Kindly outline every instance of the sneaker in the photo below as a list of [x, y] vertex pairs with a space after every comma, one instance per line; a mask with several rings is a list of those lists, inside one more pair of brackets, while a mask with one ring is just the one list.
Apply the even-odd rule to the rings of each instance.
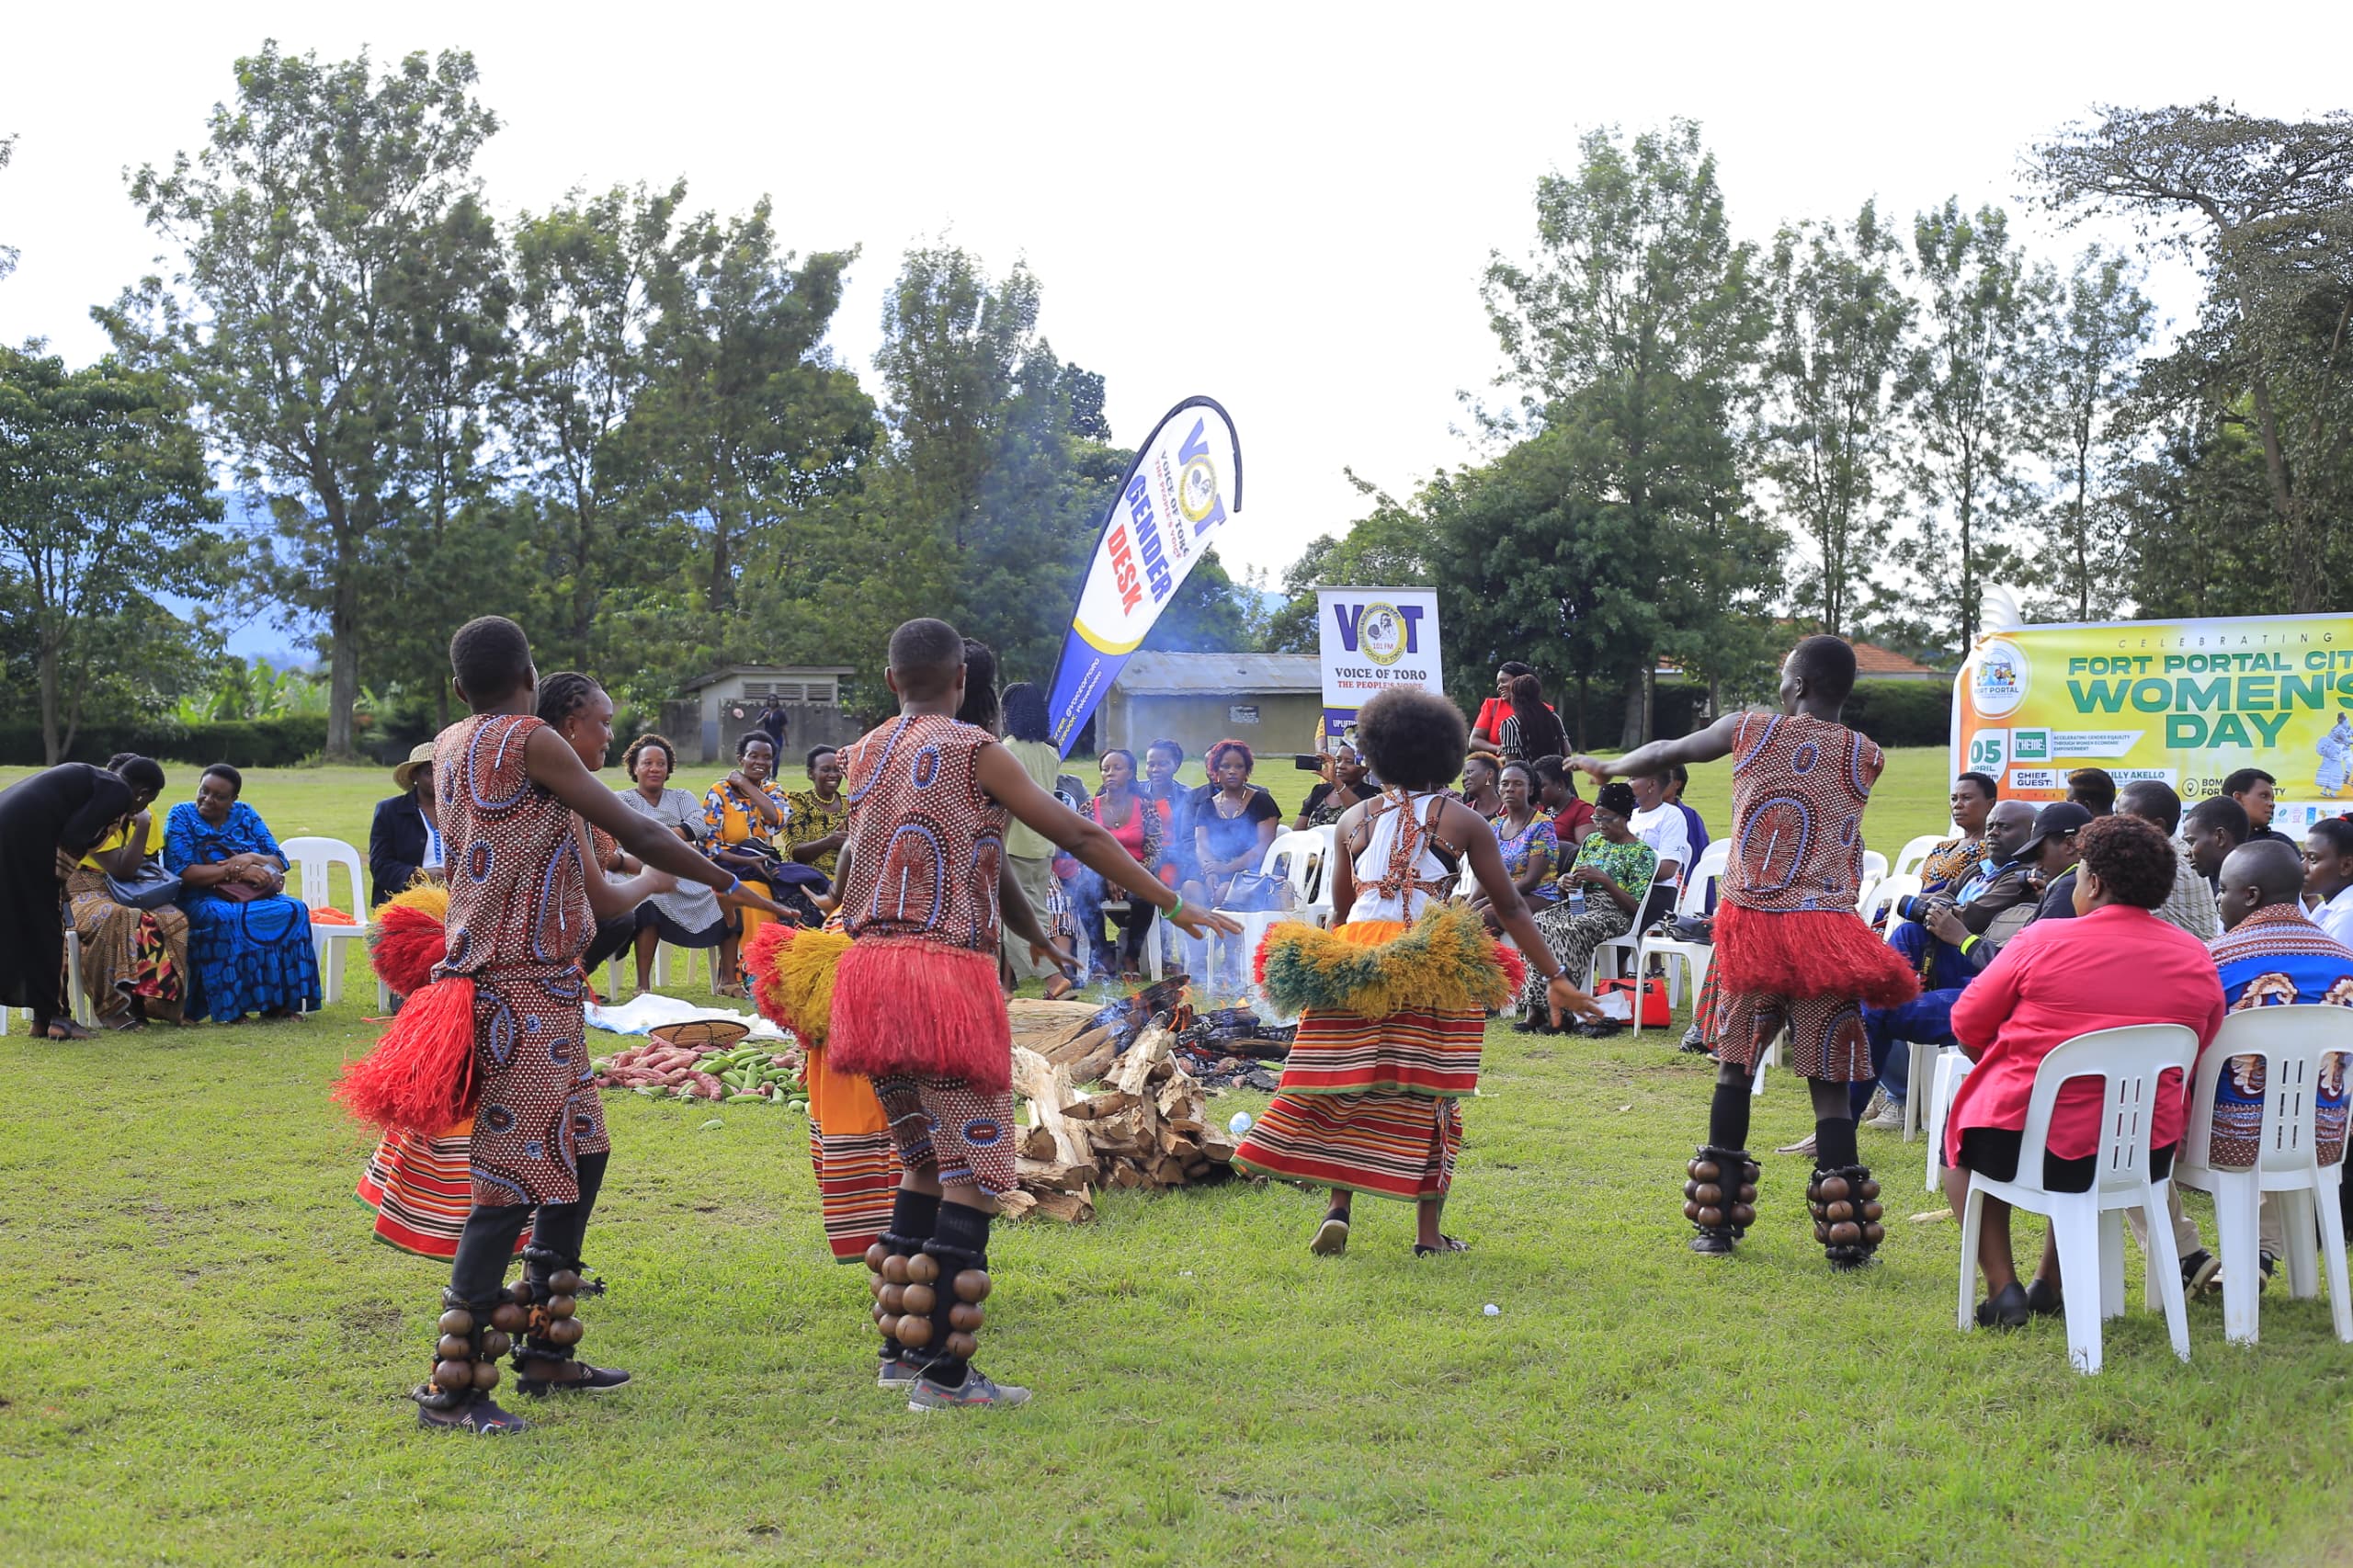
[[435, 1410], [420, 1397], [430, 1391], [429, 1385], [410, 1397], [419, 1399], [418, 1426], [424, 1429], [437, 1431], [459, 1431], [477, 1436], [502, 1436], [518, 1434], [529, 1429], [529, 1423], [498, 1406], [486, 1392], [480, 1392], [465, 1404], [449, 1411]]
[[1345, 1252], [1349, 1233], [1349, 1217], [1346, 1212], [1333, 1211], [1323, 1220], [1311, 1241], [1311, 1252], [1317, 1256], [1340, 1256]]
[[944, 1387], [926, 1375], [919, 1377], [913, 1387], [908, 1403], [910, 1412], [927, 1413], [965, 1408], [1012, 1408], [1026, 1403], [1031, 1396], [1027, 1389], [1010, 1385], [999, 1385], [974, 1368], [969, 1368], [964, 1381], [955, 1388]]
[[2183, 1256], [2179, 1261], [2185, 1295], [2194, 1299], [2206, 1294], [2214, 1285], [2221, 1272], [2220, 1261], [2209, 1251], [2202, 1247]]
[[920, 1365], [904, 1358], [895, 1358], [880, 1361], [876, 1386], [886, 1391], [909, 1391], [919, 1381], [922, 1369]]
[[1877, 1108], [1860, 1125], [1881, 1131], [1902, 1131], [1904, 1124], [1904, 1104], [1881, 1091]]
[[1707, 1053], [1709, 1048], [1704, 1033], [1696, 1024], [1688, 1028], [1679, 1043], [1679, 1050], [1685, 1053]]

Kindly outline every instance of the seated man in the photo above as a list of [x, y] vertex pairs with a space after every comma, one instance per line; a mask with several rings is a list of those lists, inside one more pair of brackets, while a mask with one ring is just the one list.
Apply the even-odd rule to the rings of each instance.
[[2157, 779], [2136, 779], [2124, 786], [2117, 800], [2117, 812], [2140, 818], [2160, 828], [2173, 844], [2177, 862], [2174, 892], [2154, 915], [2210, 944], [2221, 932], [2211, 887], [2194, 865], [2188, 847], [2177, 835], [2182, 815], [2181, 799], [2170, 786]]
[[2249, 839], [2250, 824], [2246, 812], [2235, 801], [2226, 796], [2216, 796], [2201, 801], [2188, 812], [2183, 822], [2182, 838], [2196, 870], [2218, 890], [2220, 869], [2229, 854]]
[[[2072, 899], [2076, 833], [2093, 818], [2085, 808], [2071, 801], [2053, 802], [2036, 815], [2025, 802], [2005, 801], [1988, 820], [1988, 841], [2007, 840], [2010, 825], [2024, 816], [2032, 834], [2009, 864], [2019, 869], [2020, 896], [2002, 904], [1972, 928], [1968, 913], [2006, 895], [1989, 886], [1965, 907], [1925, 894], [1925, 922], [1906, 922], [1896, 930], [1894, 944], [1920, 962], [1926, 954], [1925, 977], [1946, 982], [1925, 990], [1916, 1000], [1893, 1008], [1865, 1006], [1861, 1014], [1886, 1106], [1868, 1124], [1885, 1129], [1899, 1128], [1908, 1087], [1909, 1052], [1895, 1050], [1896, 1042], [1953, 1043], [1949, 1016], [1964, 987], [1991, 963], [2003, 946], [2029, 925], [2053, 913], [2054, 902]], [[2040, 902], [2027, 891], [2027, 873], [2039, 874], [2051, 888]], [[1869, 1096], [1869, 1085], [1857, 1085], [1853, 1092], [1859, 1114]], [[1906, 927], [1923, 928], [1920, 937], [1907, 937]], [[2072, 903], [2063, 903], [2066, 917], [2074, 916]]]
[[[2264, 1005], [2353, 1005], [2353, 950], [2330, 937], [2306, 915], [2301, 903], [2305, 873], [2303, 863], [2289, 846], [2257, 840], [2233, 851], [2221, 869], [2223, 891], [2217, 908], [2227, 933], [2212, 945], [2227, 1007], [2232, 1013]], [[2220, 1168], [2245, 1169], [2255, 1162], [2263, 1109], [2263, 1063], [2258, 1058], [2233, 1058], [2218, 1078], [2210, 1163]], [[2211, 1285], [2219, 1268], [2176, 1199], [2170, 1206], [2186, 1285], [2195, 1293]], [[2267, 1194], [2260, 1208], [2258, 1264], [2267, 1279], [2285, 1245], [2274, 1199]], [[2319, 1086], [2321, 1122], [2345, 1124], [2345, 1074], [2323, 1074]], [[2142, 1234], [2141, 1215], [2131, 1213], [2136, 1235]]]
[[2222, 795], [2235, 801], [2243, 810], [2249, 824], [2245, 836], [2246, 842], [2276, 842], [2293, 846], [2294, 840], [2271, 826], [2276, 808], [2276, 778], [2257, 767], [2234, 770], [2222, 782]]
[[[1958, 988], [1983, 967], [1963, 962], [1960, 943], [1987, 934], [2004, 915], [2011, 916], [1996, 944], [2029, 920], [2038, 894], [2028, 886], [2029, 866], [2024, 853], [2035, 832], [2036, 809], [2025, 801], [2008, 801], [1995, 803], [1985, 819], [1983, 857], [1973, 870], [1942, 891], [1920, 894], [1920, 918], [1902, 920], [1891, 936], [1890, 942], [1915, 963], [1929, 988]], [[1939, 911], [1951, 915], [1961, 937], [1940, 939], [1930, 927]]]

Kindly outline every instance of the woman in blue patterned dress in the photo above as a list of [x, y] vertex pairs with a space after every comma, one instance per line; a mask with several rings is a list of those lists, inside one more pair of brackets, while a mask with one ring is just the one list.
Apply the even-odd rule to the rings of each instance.
[[185, 1016], [231, 1023], [250, 1013], [281, 1018], [321, 1006], [320, 974], [307, 906], [284, 893], [286, 863], [276, 841], [258, 814], [239, 801], [243, 778], [235, 768], [222, 763], [205, 770], [195, 801], [174, 806], [166, 824], [165, 864], [182, 879], [181, 907], [189, 918], [188, 949], [193, 974]]

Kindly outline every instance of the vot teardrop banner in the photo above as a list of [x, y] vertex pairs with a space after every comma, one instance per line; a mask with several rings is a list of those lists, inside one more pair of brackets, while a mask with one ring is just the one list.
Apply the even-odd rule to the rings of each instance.
[[1053, 739], [1065, 756], [1079, 732], [1208, 546], [1211, 535], [1241, 511], [1241, 452], [1231, 417], [1213, 399], [1197, 395], [1173, 407], [1144, 440], [1110, 507], [1086, 575], [1048, 696]]

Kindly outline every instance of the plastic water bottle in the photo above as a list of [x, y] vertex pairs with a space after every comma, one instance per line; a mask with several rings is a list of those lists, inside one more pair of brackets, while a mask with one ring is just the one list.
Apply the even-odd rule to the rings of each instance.
[[1573, 916], [1582, 916], [1586, 911], [1586, 894], [1582, 884], [1573, 884], [1567, 895], [1567, 903]]
[[1253, 1119], [1247, 1112], [1237, 1111], [1229, 1121], [1229, 1132], [1237, 1137], [1245, 1134], [1253, 1124]]

